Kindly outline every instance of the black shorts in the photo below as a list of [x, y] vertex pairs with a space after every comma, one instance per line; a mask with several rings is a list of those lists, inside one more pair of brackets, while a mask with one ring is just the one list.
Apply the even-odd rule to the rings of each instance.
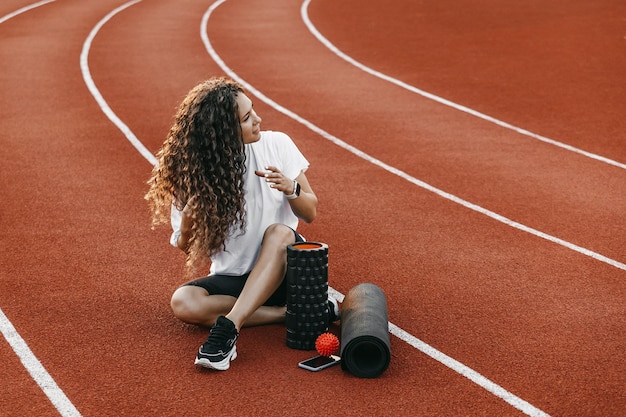
[[[196, 286], [206, 289], [210, 295], [229, 295], [237, 298], [240, 294], [247, 280], [249, 273], [240, 276], [226, 275], [211, 275], [196, 279], [183, 285], [184, 286], [189, 285]], [[269, 298], [263, 305], [270, 306], [284, 306], [286, 303], [286, 282], [284, 278], [279, 287]], [[295, 239], [296, 242], [303, 242], [304, 240], [301, 235], [294, 231]]]

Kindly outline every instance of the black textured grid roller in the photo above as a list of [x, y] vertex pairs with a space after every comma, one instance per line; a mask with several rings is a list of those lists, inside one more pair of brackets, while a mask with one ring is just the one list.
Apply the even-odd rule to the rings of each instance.
[[341, 311], [341, 352], [342, 368], [359, 377], [366, 378], [377, 377], [387, 369], [390, 361], [390, 340], [388, 322], [387, 304], [384, 292], [374, 284], [368, 283], [363, 283], [352, 288], [346, 295], [343, 301]]
[[315, 350], [315, 342], [318, 336], [328, 330], [329, 315], [328, 302], [328, 246], [322, 243], [312, 242], [293, 243], [287, 247], [287, 271], [286, 275], [287, 291], [286, 329], [287, 333], [286, 345], [292, 348], [304, 350]]

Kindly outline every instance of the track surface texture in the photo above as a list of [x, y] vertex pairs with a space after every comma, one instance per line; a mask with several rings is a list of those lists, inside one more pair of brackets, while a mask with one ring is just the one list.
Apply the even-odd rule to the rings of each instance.
[[[0, 416], [244, 416], [620, 416], [626, 408], [625, 310], [626, 298], [626, 83], [626, 3], [615, 0], [494, 1], [227, 0], [57, 1], [3, 0], [0, 5], [0, 182], [2, 193], [0, 255]], [[336, 367], [312, 374], [296, 365], [315, 353], [287, 348], [284, 325], [244, 328], [237, 344], [239, 356], [226, 373], [196, 370], [193, 357], [208, 331], [176, 321], [169, 307], [169, 296], [183, 281], [184, 254], [168, 245], [168, 227], [151, 230], [145, 195], [153, 155], [165, 138], [178, 103], [196, 82], [225, 73], [247, 83], [264, 129], [287, 132], [312, 163], [307, 175], [320, 200], [317, 220], [299, 229], [308, 239], [329, 244], [330, 286], [339, 299], [358, 283], [373, 282], [386, 293], [391, 333], [391, 366], [379, 378], [360, 379]], [[103, 104], [128, 128], [124, 132], [103, 110]]]

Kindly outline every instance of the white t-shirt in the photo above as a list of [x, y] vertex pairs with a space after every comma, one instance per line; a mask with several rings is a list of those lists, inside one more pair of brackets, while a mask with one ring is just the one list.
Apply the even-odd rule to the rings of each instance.
[[[264, 170], [268, 166], [275, 166], [288, 178], [294, 179], [308, 168], [309, 163], [288, 135], [279, 132], [263, 131], [259, 141], [245, 145], [246, 159], [246, 171], [244, 179], [246, 222], [247, 229], [242, 235], [239, 229], [232, 231], [226, 241], [225, 249], [212, 256], [210, 274], [241, 275], [249, 272], [254, 265], [258, 256], [264, 232], [272, 223], [284, 224], [296, 230], [298, 223], [298, 218], [293, 212], [287, 199], [283, 193], [270, 187], [263, 177], [255, 176], [255, 170]], [[171, 217], [172, 233], [170, 243], [176, 247], [180, 232], [182, 213], [172, 204]]]

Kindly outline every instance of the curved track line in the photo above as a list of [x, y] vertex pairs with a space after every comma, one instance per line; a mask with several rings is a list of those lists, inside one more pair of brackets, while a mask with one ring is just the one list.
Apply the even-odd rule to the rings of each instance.
[[218, 65], [232, 78], [244, 85], [247, 90], [278, 111], [305, 126], [316, 133], [340, 147], [385, 170], [437, 195], [469, 209], [487, 216], [499, 222], [557, 244], [612, 266], [626, 271], [626, 264], [617, 261], [595, 252], [522, 224], [437, 188], [375, 158], [329, 133], [272, 100], [241, 78], [230, 68], [226, 65], [213, 48], [206, 33], [209, 15], [218, 7], [228, 0], [217, 0], [209, 9], [203, 18], [201, 32], [201, 36], [208, 52]]
[[0, 307], [0, 331], [19, 358], [23, 365], [34, 380], [46, 395], [60, 414], [65, 417], [78, 417], [82, 416], [36, 357], [12, 324]]
[[[81, 417], [81, 415], [63, 391], [54, 380], [34, 354], [25, 341], [17, 331], [12, 323], [0, 308], [0, 331], [27, 371], [61, 415], [65, 417]], [[0, 24], [14, 17], [27, 11], [52, 2], [56, 0], [47, 0], [29, 5], [15, 11], [0, 18]]]
[[[441, 352], [393, 324], [389, 322], [389, 332], [434, 359], [500, 398], [512, 406], [530, 416], [548, 416], [548, 414], [522, 399], [516, 396], [472, 369]], [[355, 148], [329, 134], [297, 115], [284, 108], [268, 98], [242, 79], [226, 65], [213, 48], [207, 34], [207, 27], [209, 18], [213, 11], [228, 0], [217, 0], [207, 11], [203, 17], [201, 25], [201, 37], [210, 55], [221, 68], [231, 77], [244, 85], [249, 90], [271, 106], [327, 138], [342, 143], [342, 147], [349, 147], [352, 153], [358, 153], [362, 157], [367, 155]], [[329, 286], [329, 292], [341, 301], [345, 296]]]
[[102, 96], [95, 84], [91, 76], [88, 63], [88, 57], [92, 42], [96, 35], [104, 24], [110, 20], [115, 15], [125, 9], [141, 1], [142, 0], [133, 0], [118, 7], [105, 16], [91, 31], [84, 43], [80, 57], [80, 65], [85, 83], [104, 113], [120, 130], [145, 159], [147, 159], [152, 165], [156, 165], [157, 161], [155, 157], [134, 134], [130, 129], [112, 110]]
[[305, 24], [311, 33], [325, 46], [335, 54], [342, 59], [365, 72], [412, 92], [439, 103], [484, 120], [514, 131], [520, 134], [558, 147], [587, 157], [622, 169], [626, 169], [626, 164], [621, 163], [599, 155], [588, 152], [564, 143], [542, 136], [487, 115], [422, 90], [396, 79], [367, 67], [344, 53], [335, 46], [319, 32], [309, 19], [308, 14], [308, 6], [312, 0], [305, 0], [301, 7], [301, 15]]
[[56, 0], [44, 0], [39, 2], [31, 4], [32, 5], [25, 6], [19, 9], [0, 18], [0, 24], [1, 24], [14, 17], [27, 11], [52, 2]]

